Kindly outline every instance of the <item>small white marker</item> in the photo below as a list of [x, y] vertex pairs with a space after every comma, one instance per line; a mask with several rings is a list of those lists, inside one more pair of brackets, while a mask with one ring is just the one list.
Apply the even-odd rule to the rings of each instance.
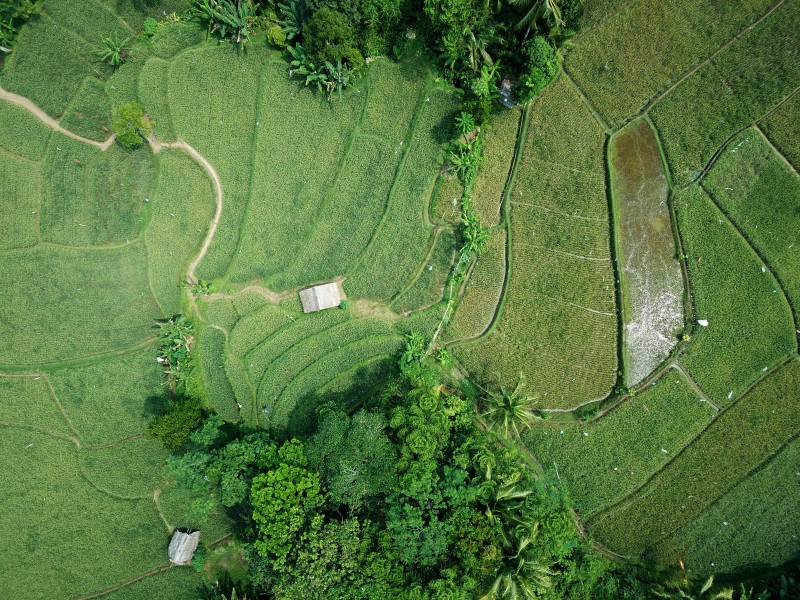
[[698, 319], [698, 324], [704, 327], [707, 327], [708, 325], [708, 321], [704, 319], [700, 319], [699, 321]]

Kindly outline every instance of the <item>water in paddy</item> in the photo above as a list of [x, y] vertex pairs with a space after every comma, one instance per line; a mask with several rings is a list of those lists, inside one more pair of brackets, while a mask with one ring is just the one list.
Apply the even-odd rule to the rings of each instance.
[[617, 216], [617, 247], [622, 290], [624, 325], [623, 340], [626, 369], [626, 385], [632, 385], [642, 380], [666, 358], [677, 340], [676, 336], [683, 326], [683, 281], [676, 252], [667, 202], [668, 186], [659, 150], [652, 131], [643, 119], [624, 129], [612, 138], [610, 149], [613, 194]]

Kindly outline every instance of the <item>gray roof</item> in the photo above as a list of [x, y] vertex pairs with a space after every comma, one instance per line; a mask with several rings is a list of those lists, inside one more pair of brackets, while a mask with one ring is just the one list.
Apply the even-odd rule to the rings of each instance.
[[308, 313], [339, 306], [344, 296], [343, 290], [340, 282], [330, 282], [301, 290], [299, 294], [304, 313]]
[[184, 565], [189, 564], [198, 545], [200, 536], [200, 532], [196, 531], [192, 533], [188, 533], [176, 530], [170, 542], [168, 552], [169, 558], [172, 563], [178, 565]]

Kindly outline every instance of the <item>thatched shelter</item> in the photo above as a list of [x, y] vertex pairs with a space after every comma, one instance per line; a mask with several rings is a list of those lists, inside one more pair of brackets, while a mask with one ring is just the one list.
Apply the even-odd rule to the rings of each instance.
[[339, 306], [344, 298], [344, 293], [340, 282], [330, 282], [301, 290], [299, 294], [304, 313], [308, 313]]
[[169, 559], [174, 565], [186, 565], [191, 563], [195, 551], [199, 543], [200, 535], [200, 531], [195, 531], [191, 533], [176, 530], [174, 533], [170, 542], [168, 551]]

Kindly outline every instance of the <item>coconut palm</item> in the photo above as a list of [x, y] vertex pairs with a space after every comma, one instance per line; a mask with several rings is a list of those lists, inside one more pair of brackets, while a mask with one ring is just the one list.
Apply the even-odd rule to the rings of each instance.
[[535, 411], [537, 397], [522, 393], [525, 383], [524, 378], [521, 374], [516, 385], [511, 391], [504, 386], [500, 386], [500, 391], [496, 392], [484, 390], [485, 394], [484, 402], [486, 406], [482, 416], [493, 426], [500, 426], [506, 436], [510, 436], [512, 432], [519, 437], [520, 431], [529, 427], [532, 421], [539, 418]]
[[535, 559], [533, 549], [534, 535], [526, 535], [516, 540], [509, 553], [503, 556], [494, 581], [489, 591], [481, 600], [534, 600], [540, 597], [541, 593], [552, 586], [552, 577], [557, 574]]
[[507, 0], [513, 5], [521, 8], [526, 9], [526, 13], [517, 24], [517, 28], [520, 29], [527, 25], [529, 30], [534, 22], [541, 18], [548, 22], [553, 30], [559, 30], [565, 25], [558, 4], [558, 0]]

